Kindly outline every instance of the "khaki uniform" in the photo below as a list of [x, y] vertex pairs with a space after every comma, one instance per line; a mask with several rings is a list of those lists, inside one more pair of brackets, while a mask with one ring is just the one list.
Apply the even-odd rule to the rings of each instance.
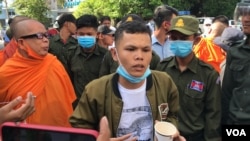
[[180, 97], [180, 110], [178, 113], [178, 128], [181, 134], [186, 137], [187, 141], [215, 141], [219, 140], [220, 136], [221, 118], [221, 91], [219, 83], [219, 74], [209, 65], [194, 57], [188, 66], [186, 70], [182, 72], [178, 69], [178, 65], [174, 57], [169, 57], [164, 60], [159, 64], [158, 69], [159, 70], [166, 72], [171, 76], [175, 83], [178, 89]]
[[49, 53], [50, 53], [56, 56], [60, 62], [61, 62], [68, 73], [69, 73], [68, 62], [70, 53], [69, 55], [69, 48], [73, 46], [76, 46], [78, 44], [76, 39], [72, 37], [69, 37], [68, 41], [65, 44], [63, 43], [61, 38], [59, 34], [56, 35], [50, 38], [49, 45]]
[[237, 44], [231, 47], [230, 48], [227, 53], [226, 67], [225, 69], [223, 82], [222, 87], [223, 96], [222, 97], [222, 104], [223, 112], [222, 119], [223, 124], [238, 124], [249, 125], [250, 123], [250, 105], [249, 107], [250, 99], [250, 78], [249, 80], [250, 72], [250, 46], [245, 44], [250, 39], [247, 39], [246, 42], [240, 43], [242, 44]]
[[94, 51], [91, 53], [87, 53], [82, 51], [84, 50], [79, 46], [78, 45], [75, 51], [74, 47], [72, 47], [68, 50], [71, 50], [71, 53], [69, 54], [73, 55], [70, 60], [69, 63], [70, 70], [71, 74], [71, 79], [73, 83], [76, 94], [78, 99], [80, 98], [86, 85], [91, 81], [99, 77], [100, 67], [102, 63], [104, 55], [105, 55], [108, 50], [97, 45], [96, 44]]

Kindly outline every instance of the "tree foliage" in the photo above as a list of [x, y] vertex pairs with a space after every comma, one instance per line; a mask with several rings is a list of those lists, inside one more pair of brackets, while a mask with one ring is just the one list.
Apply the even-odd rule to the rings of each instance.
[[47, 24], [48, 21], [49, 9], [46, 3], [46, 1], [42, 0], [15, 0], [13, 4], [13, 5], [15, 8], [17, 14], [24, 15], [37, 20], [45, 24]]
[[203, 16], [208, 16], [213, 17], [219, 15], [225, 15], [229, 17], [230, 18], [234, 17], [233, 16], [234, 9], [237, 2], [240, 2], [240, 0], [223, 0], [225, 1], [219, 0], [104, 0], [85, 0], [84, 2], [83, 0], [73, 14], [77, 17], [81, 16], [83, 14], [93, 14], [99, 17], [103, 15], [108, 15], [112, 18], [115, 19], [120, 18], [127, 14], [132, 13], [134, 13], [140, 15], [145, 18], [151, 16], [156, 6], [158, 6], [162, 4], [166, 4], [171, 6], [174, 7], [180, 11], [190, 11], [192, 15], [194, 15], [198, 17]]
[[65, 3], [65, 0], [57, 0], [57, 4], [58, 6], [63, 8]]
[[103, 15], [108, 15], [112, 18], [120, 18], [127, 14], [134, 13], [135, 13], [142, 16], [142, 17], [146, 17], [152, 15], [153, 13], [154, 8], [159, 5], [162, 4], [161, 0], [105, 0], [107, 1], [99, 0], [86, 0], [80, 3], [80, 4], [73, 14], [77, 17], [78, 17], [84, 14], [93, 14], [99, 17]]

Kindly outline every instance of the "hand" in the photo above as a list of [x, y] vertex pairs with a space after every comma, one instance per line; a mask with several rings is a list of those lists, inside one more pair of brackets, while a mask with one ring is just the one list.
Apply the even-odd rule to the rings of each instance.
[[[123, 141], [130, 138], [131, 136], [131, 134], [128, 134], [121, 137], [115, 138], [110, 138], [110, 131], [107, 118], [106, 117], [102, 117], [102, 119], [100, 121], [100, 129], [99, 134], [97, 138], [97, 141]], [[129, 140], [130, 141], [136, 141], [137, 139], [138, 138], [134, 137]]]
[[97, 140], [98, 141], [110, 141], [110, 132], [108, 122], [106, 117], [103, 117], [100, 121], [100, 129], [99, 134]]
[[[125, 141], [123, 140], [131, 141], [137, 141], [137, 137], [132, 137], [131, 139], [131, 134], [126, 134], [128, 135], [124, 135], [120, 137], [115, 138], [111, 138], [111, 141]], [[129, 139], [130, 140], [128, 140], [128, 139]]]
[[[186, 141], [186, 139], [182, 136], [180, 134], [178, 130], [177, 131], [173, 136], [173, 141]], [[155, 123], [159, 122], [161, 121], [156, 120]], [[154, 140], [157, 141], [156, 137], [155, 136]]]
[[8, 121], [23, 121], [25, 119], [35, 111], [34, 102], [34, 98], [31, 92], [28, 92], [27, 97], [24, 104], [22, 104], [22, 106], [15, 110], [14, 109], [16, 106], [22, 102], [22, 98], [23, 97], [19, 96], [6, 105], [0, 108], [0, 124], [1, 124]]
[[173, 135], [173, 141], [186, 141], [186, 139], [178, 133], [180, 132], [178, 130], [177, 133]]

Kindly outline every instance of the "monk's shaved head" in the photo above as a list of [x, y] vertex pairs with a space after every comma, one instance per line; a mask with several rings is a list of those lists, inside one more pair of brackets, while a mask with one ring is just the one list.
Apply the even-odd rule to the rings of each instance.
[[21, 21], [31, 19], [29, 17], [21, 15], [17, 15], [19, 16], [15, 16], [11, 21], [10, 26], [10, 31], [13, 36], [14, 36], [15, 29], [15, 25], [19, 22]]
[[216, 22], [212, 24], [211, 27], [211, 32], [209, 33], [209, 37], [215, 38], [216, 37], [221, 36], [221, 35], [223, 31], [226, 27], [226, 25], [220, 22]]
[[33, 31], [34, 31], [36, 26], [33, 25], [39, 25], [44, 27], [45, 28], [43, 24], [36, 20], [32, 19], [25, 19], [27, 20], [23, 20], [16, 23], [14, 27], [15, 33], [14, 31], [14, 36], [17, 40], [18, 39], [22, 36], [29, 34]]

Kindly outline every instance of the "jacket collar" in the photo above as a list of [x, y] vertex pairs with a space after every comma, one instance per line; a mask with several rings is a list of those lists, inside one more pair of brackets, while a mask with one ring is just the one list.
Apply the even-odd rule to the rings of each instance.
[[[118, 98], [122, 99], [121, 95], [118, 88], [118, 84], [119, 74], [117, 73], [116, 72], [114, 76], [113, 74], [112, 83], [112, 88], [115, 94]], [[146, 90], [146, 91], [150, 89], [152, 87], [153, 83], [152, 74], [151, 74], [147, 77]]]

